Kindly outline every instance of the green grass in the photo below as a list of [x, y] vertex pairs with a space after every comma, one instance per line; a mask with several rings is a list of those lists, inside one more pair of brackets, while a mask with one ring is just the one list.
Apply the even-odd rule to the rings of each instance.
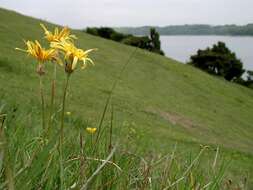
[[[71, 79], [67, 103], [67, 111], [72, 111], [72, 117], [85, 123], [91, 126], [97, 126], [101, 117], [105, 103], [113, 83], [117, 78], [122, 68], [133, 53], [133, 57], [122, 74], [113, 93], [111, 103], [114, 107], [114, 126], [120, 133], [123, 141], [127, 141], [126, 137], [130, 130], [135, 129], [134, 139], [130, 144], [130, 150], [135, 150], [144, 155], [155, 154], [165, 154], [172, 151], [177, 143], [177, 151], [181, 152], [181, 156], [199, 153], [199, 145], [208, 145], [212, 148], [204, 155], [204, 163], [201, 167], [205, 168], [210, 162], [209, 158], [213, 159], [216, 147], [220, 147], [222, 157], [230, 161], [226, 174], [225, 179], [231, 179], [239, 184], [246, 176], [249, 182], [249, 187], [253, 189], [253, 91], [243, 87], [209, 75], [188, 65], [184, 65], [173, 60], [139, 49], [134, 48], [86, 34], [80, 31], [73, 31], [79, 38], [78, 45], [83, 49], [94, 48], [100, 49], [92, 57], [96, 65], [84, 71], [75, 73]], [[23, 140], [31, 138], [38, 132], [39, 118], [39, 95], [38, 78], [35, 72], [36, 66], [35, 61], [21, 53], [14, 50], [15, 47], [24, 47], [22, 39], [38, 39], [42, 37], [42, 30], [39, 25], [41, 21], [6, 10], [0, 8], [0, 90], [1, 104], [6, 104], [9, 111], [17, 107], [21, 119], [13, 121], [13, 126], [28, 128], [17, 137], [23, 138], [14, 140], [11, 144], [15, 147], [14, 142], [19, 143]], [[61, 91], [61, 85], [64, 78], [63, 72], [58, 70], [57, 76], [58, 80], [57, 87], [57, 103], [60, 103]], [[68, 122], [66, 126], [70, 136], [74, 137], [79, 129], [77, 122]], [[48, 65], [47, 87], [50, 88], [50, 73], [52, 66]], [[107, 111], [105, 125], [110, 121], [110, 115]], [[22, 134], [29, 131], [31, 129], [31, 134]], [[48, 90], [47, 95], [48, 101], [50, 92]], [[33, 119], [32, 113], [37, 116]], [[51, 25], [50, 30], [55, 25]]]

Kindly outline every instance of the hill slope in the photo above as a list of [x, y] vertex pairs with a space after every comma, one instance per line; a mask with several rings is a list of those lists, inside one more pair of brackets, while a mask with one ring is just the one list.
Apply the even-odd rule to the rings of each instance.
[[[96, 65], [83, 72], [76, 72], [72, 78], [70, 98], [67, 108], [77, 116], [88, 120], [95, 125], [100, 117], [107, 97], [113, 83], [131, 55], [133, 56], [122, 75], [114, 92], [112, 102], [115, 109], [115, 126], [135, 128], [140, 135], [138, 143], [143, 150], [166, 152], [175, 142], [179, 142], [179, 147], [187, 151], [195, 148], [202, 144], [206, 144], [223, 147], [226, 154], [231, 157], [238, 165], [233, 169], [242, 168], [249, 171], [253, 171], [253, 116], [253, 91], [240, 86], [209, 75], [188, 65], [184, 65], [168, 58], [153, 54], [149, 52], [134, 48], [86, 34], [80, 31], [73, 31], [79, 38], [79, 46], [85, 49], [90, 48], [96, 48], [100, 50], [92, 55]], [[14, 50], [15, 47], [24, 47], [22, 39], [34, 39], [41, 38], [41, 29], [39, 25], [41, 21], [6, 10], [0, 8], [0, 96], [3, 101], [20, 105], [24, 109], [28, 109], [30, 105], [35, 105], [38, 98], [37, 76], [34, 72], [35, 66], [33, 60]], [[59, 78], [63, 77], [59, 71]]]

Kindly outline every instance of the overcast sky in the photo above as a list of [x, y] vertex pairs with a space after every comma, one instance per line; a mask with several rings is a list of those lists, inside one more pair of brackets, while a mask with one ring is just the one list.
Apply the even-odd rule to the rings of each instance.
[[133, 26], [154, 25], [158, 26], [184, 24], [210, 24], [214, 25], [225, 24], [242, 24], [253, 23], [253, 0], [88, 0], [8, 0], [0, 0], [0, 7], [2, 7], [18, 11], [24, 14], [47, 20], [58, 24], [65, 25], [75, 28], [82, 28], [88, 26]]

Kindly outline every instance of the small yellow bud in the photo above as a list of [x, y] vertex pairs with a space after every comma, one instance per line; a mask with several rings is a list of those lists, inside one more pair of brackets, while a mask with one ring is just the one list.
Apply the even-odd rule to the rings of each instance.
[[86, 127], [86, 131], [91, 134], [94, 134], [97, 130], [97, 128], [92, 128], [88, 127], [87, 129]]
[[66, 112], [66, 115], [70, 116], [71, 114], [71, 112]]

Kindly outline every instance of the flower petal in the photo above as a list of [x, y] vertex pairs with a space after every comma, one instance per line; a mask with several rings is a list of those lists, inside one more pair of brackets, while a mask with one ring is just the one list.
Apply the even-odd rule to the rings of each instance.
[[73, 71], [76, 67], [78, 61], [78, 57], [75, 56], [72, 63], [72, 69]]

